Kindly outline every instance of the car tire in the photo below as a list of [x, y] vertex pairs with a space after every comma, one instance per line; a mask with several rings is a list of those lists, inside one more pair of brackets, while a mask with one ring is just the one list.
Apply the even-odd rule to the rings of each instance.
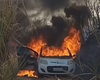
[[38, 71], [38, 76], [39, 78], [43, 78], [44, 76], [44, 74], [40, 74]]

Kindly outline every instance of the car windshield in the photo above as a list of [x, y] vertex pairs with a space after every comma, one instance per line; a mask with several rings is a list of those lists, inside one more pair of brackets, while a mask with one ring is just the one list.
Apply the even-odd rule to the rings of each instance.
[[68, 48], [69, 56], [44, 56], [42, 53], [42, 48], [40, 52], [40, 57], [44, 57], [51, 58], [71, 58], [75, 56], [72, 56], [72, 55], [69, 49]]

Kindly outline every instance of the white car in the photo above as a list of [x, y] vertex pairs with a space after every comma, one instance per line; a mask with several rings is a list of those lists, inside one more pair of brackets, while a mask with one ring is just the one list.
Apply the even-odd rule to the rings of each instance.
[[[36, 72], [37, 70], [39, 74], [72, 74], [75, 70], [75, 63], [71, 55], [70, 56], [58, 57], [47, 57], [42, 55], [42, 51], [41, 50], [41, 54], [39, 57], [38, 53], [33, 50], [30, 49], [26, 47], [20, 47], [20, 49], [18, 51], [17, 55], [21, 57], [18, 59], [19, 63], [20, 66], [20, 62], [26, 61], [25, 62], [25, 66], [28, 65], [34, 65], [36, 69]], [[33, 54], [33, 57], [31, 57], [31, 54]]]
[[71, 56], [61, 57], [47, 57], [41, 56], [38, 60], [38, 73], [41, 74], [70, 74], [74, 73], [75, 69], [75, 63], [72, 57]]

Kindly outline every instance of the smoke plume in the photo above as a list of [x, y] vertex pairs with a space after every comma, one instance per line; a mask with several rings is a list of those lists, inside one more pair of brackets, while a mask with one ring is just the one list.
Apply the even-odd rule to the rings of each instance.
[[30, 43], [31, 41], [31, 39], [40, 38], [38, 37], [43, 36], [44, 41], [46, 42], [48, 46], [55, 46], [60, 47], [62, 44], [64, 39], [68, 34], [70, 27], [62, 17], [58, 17], [52, 16], [51, 22], [53, 25], [52, 26], [48, 25], [41, 26], [36, 28], [37, 29], [31, 28], [28, 29], [27, 27], [27, 30], [22, 29], [24, 30], [22, 31], [20, 31], [16, 32], [21, 34], [18, 34], [21, 36], [17, 38], [19, 39], [18, 40], [23, 44], [26, 45]]
[[[60, 35], [61, 37], [63, 33], [67, 26], [67, 28], [66, 35], [63, 36], [66, 36], [68, 32], [69, 30], [69, 28], [65, 21], [61, 16], [64, 16], [65, 15], [63, 10], [65, 6], [66, 7], [69, 6], [69, 0], [23, 0], [23, 2], [23, 3], [20, 3], [19, 6], [19, 7], [21, 10], [22, 11], [18, 10], [18, 20], [22, 27], [24, 27], [24, 29], [20, 31], [17, 32], [20, 37], [18, 37], [18, 39], [22, 44], [26, 45], [32, 40], [30, 39], [34, 37], [36, 38], [38, 36], [43, 35], [45, 39], [49, 46], [54, 45], [58, 45], [58, 42], [61, 43], [62, 43], [64, 37], [60, 40], [58, 38]], [[35, 21], [45, 21], [45, 24], [44, 25], [40, 25], [36, 26], [38, 25], [34, 26], [36, 27], [36, 31], [35, 29], [30, 27], [30, 25], [29, 18], [30, 20], [34, 25]], [[24, 10], [23, 5], [24, 2], [25, 9], [26, 8], [27, 15], [26, 15]], [[48, 22], [54, 24], [52, 25], [48, 25]], [[60, 16], [58, 17], [51, 17], [53, 16]], [[59, 44], [59, 45], [60, 46], [62, 44]], [[22, 15], [25, 14], [24, 16]], [[38, 24], [40, 23], [35, 23]], [[34, 27], [33, 25], [32, 27]]]
[[66, 6], [68, 6], [69, 2], [69, 0], [40, 0], [42, 3], [44, 8], [47, 8], [51, 10], [56, 10]]

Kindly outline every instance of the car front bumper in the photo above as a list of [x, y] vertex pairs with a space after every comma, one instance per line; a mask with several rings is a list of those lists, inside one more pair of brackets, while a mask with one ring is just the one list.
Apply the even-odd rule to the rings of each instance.
[[75, 64], [65, 65], [58, 65], [56, 64], [52, 66], [43, 64], [39, 64], [38, 66], [38, 70], [40, 74], [72, 74], [75, 70]]

